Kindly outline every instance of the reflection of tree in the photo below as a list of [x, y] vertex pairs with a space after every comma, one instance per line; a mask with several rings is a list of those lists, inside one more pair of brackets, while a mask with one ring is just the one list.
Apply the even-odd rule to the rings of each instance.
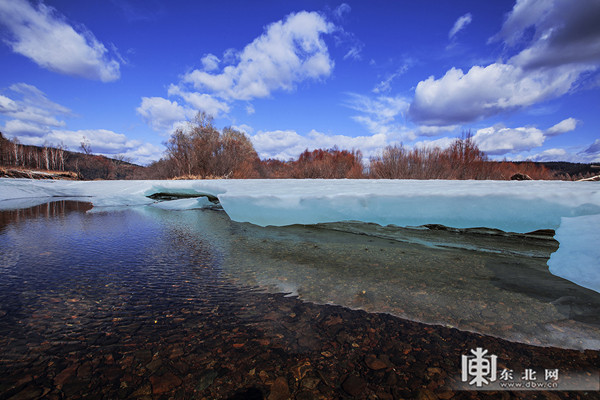
[[61, 217], [70, 212], [85, 212], [91, 209], [92, 207], [91, 203], [66, 200], [59, 200], [23, 209], [0, 211], [0, 231], [4, 229], [7, 226], [13, 224], [18, 224], [31, 219]]

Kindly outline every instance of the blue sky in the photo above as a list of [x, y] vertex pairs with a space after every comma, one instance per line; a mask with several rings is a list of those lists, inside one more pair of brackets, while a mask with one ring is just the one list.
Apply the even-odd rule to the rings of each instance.
[[214, 116], [217, 128], [232, 126], [248, 134], [261, 158], [295, 158], [305, 149], [338, 147], [360, 149], [367, 158], [390, 144], [445, 147], [464, 131], [471, 131], [480, 148], [496, 159], [549, 161], [600, 162], [600, 0], [390, 1], [264, 1], [48, 0], [44, 1], [0, 0], [0, 132], [25, 144], [62, 144], [77, 151], [84, 136], [94, 152], [109, 155], [123, 154], [142, 164], [160, 158], [170, 134], [202, 110]]

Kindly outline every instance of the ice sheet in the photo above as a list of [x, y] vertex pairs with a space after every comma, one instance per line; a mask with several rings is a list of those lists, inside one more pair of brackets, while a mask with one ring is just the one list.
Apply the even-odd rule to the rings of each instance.
[[[556, 229], [560, 247], [550, 260], [551, 272], [600, 293], [600, 248], [597, 235], [591, 226], [597, 226], [600, 213], [600, 182], [525, 181], [361, 180], [215, 180], [141, 181], [39, 181], [24, 179], [0, 179], [0, 209], [14, 208], [14, 199], [24, 199], [58, 197], [80, 198], [93, 203], [95, 207], [147, 205], [155, 202], [146, 196], [158, 193], [193, 195], [209, 195], [217, 197], [231, 220], [264, 226], [273, 225], [310, 224], [351, 220], [376, 223], [382, 225], [415, 226], [427, 224], [438, 224], [458, 228], [486, 227], [521, 233], [542, 229]], [[198, 208], [197, 202], [178, 203], [177, 208]]]
[[549, 270], [552, 274], [562, 277], [584, 287], [600, 292], [600, 252], [598, 248], [600, 244], [600, 214], [582, 217], [570, 218], [563, 218], [560, 226], [555, 235], [555, 239], [559, 242], [559, 251], [552, 254], [548, 262]]

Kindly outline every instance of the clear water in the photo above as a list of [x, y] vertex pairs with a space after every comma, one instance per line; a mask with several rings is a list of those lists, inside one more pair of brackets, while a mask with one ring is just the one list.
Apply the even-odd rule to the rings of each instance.
[[[446, 326], [529, 344], [577, 349], [600, 349], [600, 295], [550, 274], [545, 263], [558, 244], [545, 235], [513, 235], [483, 230], [460, 231], [421, 228], [407, 229], [352, 223], [266, 228], [232, 222], [223, 211], [209, 210], [166, 211], [151, 207], [111, 210], [93, 209], [86, 203], [61, 201], [22, 210], [0, 212], [0, 368], [44, 369], [48, 383], [36, 386], [38, 398], [62, 388], [60, 381], [70, 353], [78, 371], [98, 358], [95, 348], [106, 363], [112, 364], [111, 345], [132, 349], [119, 358], [148, 367], [157, 357], [148, 343], [165, 340], [169, 360], [193, 353], [190, 342], [203, 350], [196, 352], [211, 383], [211, 353], [225, 342], [234, 342], [241, 327], [256, 331], [253, 338], [282, 346], [295, 354], [322, 348], [317, 344], [300, 338], [268, 316], [274, 309], [296, 318], [296, 313], [270, 293], [286, 293], [312, 303], [333, 304], [374, 313], [384, 312], [413, 321]], [[116, 373], [112, 390], [131, 395], [144, 384]], [[16, 390], [14, 382], [0, 382], [0, 392]], [[103, 393], [102, 384], [97, 382], [96, 393]], [[240, 348], [249, 339], [240, 337]], [[161, 383], [151, 382], [154, 392]], [[71, 388], [73, 394], [82, 387]]]
[[439, 227], [406, 229], [359, 223], [340, 223], [311, 226], [271, 227], [264, 228], [230, 221], [224, 213], [196, 211], [168, 212], [145, 208], [138, 210], [173, 227], [184, 236], [198, 239], [218, 251], [222, 276], [242, 287], [249, 285], [273, 292], [287, 293], [318, 304], [335, 304], [371, 312], [384, 312], [414, 321], [448, 326], [528, 344], [579, 349], [600, 349], [600, 294], [548, 273], [546, 262], [559, 245], [549, 234], [516, 235], [483, 229], [463, 231], [443, 229]]

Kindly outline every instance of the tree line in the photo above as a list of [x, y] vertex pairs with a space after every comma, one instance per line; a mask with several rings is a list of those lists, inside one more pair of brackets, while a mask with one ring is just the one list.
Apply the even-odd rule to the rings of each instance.
[[284, 161], [273, 159], [260, 160], [248, 136], [230, 127], [224, 128], [221, 132], [214, 127], [212, 118], [202, 112], [185, 127], [177, 129], [166, 143], [166, 149], [164, 157], [148, 166], [146, 172], [148, 178], [161, 179], [252, 178], [288, 178], [359, 179], [363, 178], [382, 179], [509, 179], [519, 173], [532, 179], [557, 179], [554, 173], [543, 166], [532, 163], [493, 162], [479, 149], [469, 133], [457, 138], [447, 149], [431, 148], [408, 149], [401, 145], [388, 146], [364, 164], [360, 150], [341, 150], [336, 147], [329, 149], [306, 150], [295, 160]]

